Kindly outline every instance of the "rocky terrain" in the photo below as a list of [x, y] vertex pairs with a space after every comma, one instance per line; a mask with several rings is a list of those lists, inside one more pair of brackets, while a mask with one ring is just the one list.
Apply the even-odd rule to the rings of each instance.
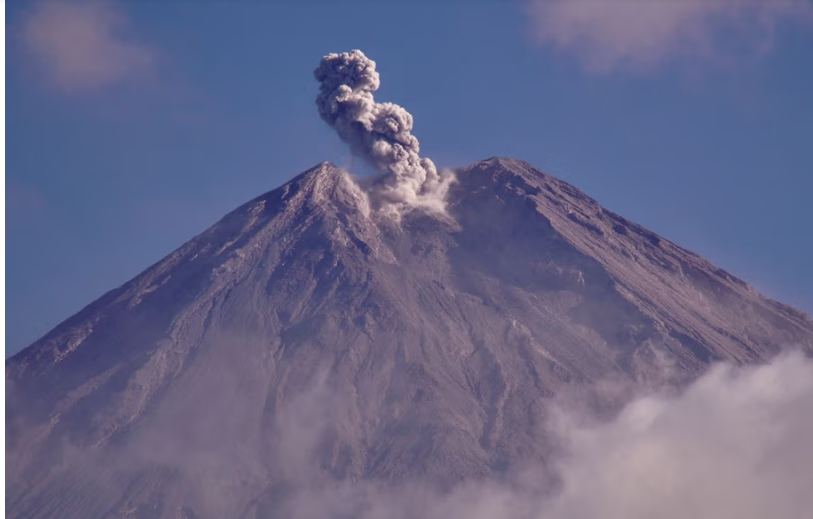
[[[493, 158], [458, 170], [447, 199], [448, 215], [409, 212], [398, 221], [374, 213], [345, 172], [325, 162], [242, 206], [125, 285], [109, 292], [7, 362], [6, 508], [8, 518], [284, 518], [286, 502], [301, 491], [341, 482], [370, 482], [387, 486], [421, 480], [445, 488], [464, 480], [501, 477], [530, 464], [544, 464], [554, 449], [545, 430], [550, 397], [610, 379], [620, 387], [689, 381], [718, 359], [738, 364], [763, 362], [788, 345], [813, 351], [813, 321], [803, 313], [757, 294], [749, 285], [693, 253], [609, 211], [572, 186], [515, 159]], [[612, 409], [616, 396], [603, 394], [600, 407]]]

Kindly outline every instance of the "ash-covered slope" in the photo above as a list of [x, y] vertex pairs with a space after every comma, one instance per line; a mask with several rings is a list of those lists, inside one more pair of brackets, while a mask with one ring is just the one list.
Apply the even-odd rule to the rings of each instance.
[[169, 518], [282, 517], [299, 492], [340, 480], [398, 482], [417, 479], [448, 485], [466, 479], [494, 476], [543, 460], [551, 453], [545, 435], [546, 396], [608, 377], [644, 385], [666, 376], [692, 378], [716, 358], [742, 363], [763, 361], [788, 344], [813, 350], [813, 322], [800, 312], [760, 296], [751, 287], [695, 255], [605, 209], [573, 187], [514, 159], [492, 159], [460, 170], [448, 196], [449, 219], [413, 211], [398, 223], [372, 213], [342, 171], [325, 162], [280, 188], [247, 203], [130, 282], [102, 297], [7, 362], [7, 517], [43, 518], [148, 517]]

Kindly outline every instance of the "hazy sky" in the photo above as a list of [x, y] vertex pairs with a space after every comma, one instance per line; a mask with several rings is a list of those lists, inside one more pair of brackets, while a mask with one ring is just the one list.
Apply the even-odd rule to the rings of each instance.
[[377, 63], [382, 83], [375, 99], [401, 104], [413, 114], [423, 153], [441, 166], [457, 166], [497, 155], [519, 157], [577, 186], [606, 206], [703, 255], [777, 299], [813, 312], [813, 60], [813, 17], [808, 0], [757, 2], [734, 0], [595, 2], [584, 0], [444, 2], [191, 1], [109, 2], [11, 2], [7, 4], [6, 127], [7, 353], [16, 352], [108, 290], [122, 284], [239, 205], [324, 160], [347, 165], [349, 153], [316, 113], [313, 71], [323, 54], [359, 48]]

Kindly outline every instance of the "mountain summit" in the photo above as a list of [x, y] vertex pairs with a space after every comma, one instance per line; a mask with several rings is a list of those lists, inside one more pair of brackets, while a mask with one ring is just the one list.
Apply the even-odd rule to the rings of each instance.
[[335, 482], [371, 481], [386, 484], [424, 479], [448, 486], [464, 480], [495, 476], [549, 457], [547, 396], [607, 379], [634, 384], [656, 384], [666, 377], [691, 380], [717, 359], [741, 364], [766, 361], [786, 345], [813, 350], [813, 322], [805, 314], [764, 297], [742, 281], [695, 254], [607, 210], [574, 187], [516, 159], [494, 158], [458, 170], [446, 198], [446, 214], [406, 213], [399, 222], [372, 213], [348, 174], [328, 163], [319, 164], [283, 186], [245, 204], [128, 283], [108, 293], [7, 361], [7, 517], [78, 519], [117, 517], [192, 518], [277, 518], [298, 490]]

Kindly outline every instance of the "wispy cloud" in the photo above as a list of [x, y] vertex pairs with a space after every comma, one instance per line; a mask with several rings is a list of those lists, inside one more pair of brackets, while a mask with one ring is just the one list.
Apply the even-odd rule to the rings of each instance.
[[99, 0], [45, 0], [32, 4], [30, 11], [21, 19], [20, 36], [26, 55], [49, 82], [62, 90], [72, 92], [94, 90], [123, 83], [143, 80], [150, 77], [155, 71], [156, 57], [153, 49], [133, 36], [126, 14], [111, 1]]
[[529, 0], [527, 5], [532, 25], [532, 37], [538, 43], [576, 56], [586, 68], [593, 72], [630, 71], [647, 71], [674, 59], [704, 60], [726, 58], [734, 51], [764, 52], [772, 47], [775, 32], [782, 25], [812, 18], [813, 8], [807, 0]]

